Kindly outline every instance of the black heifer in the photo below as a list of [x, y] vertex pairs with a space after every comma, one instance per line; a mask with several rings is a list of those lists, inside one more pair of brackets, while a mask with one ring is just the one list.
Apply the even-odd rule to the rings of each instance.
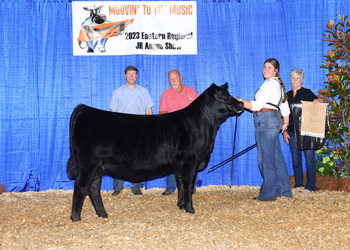
[[71, 155], [67, 163], [67, 172], [69, 177], [75, 180], [71, 218], [74, 222], [81, 220], [81, 212], [84, 200], [87, 192], [90, 198], [98, 216], [106, 218], [107, 214], [104, 208], [100, 194], [102, 176], [107, 175], [120, 179], [137, 182], [153, 177], [166, 175], [175, 173], [178, 191], [178, 207], [190, 213], [195, 213], [192, 203], [192, 192], [197, 171], [204, 169], [207, 165], [214, 146], [215, 138], [220, 125], [227, 117], [243, 110], [243, 103], [239, 102], [228, 93], [226, 84], [220, 87], [213, 84], [186, 108], [172, 113], [160, 115], [135, 115], [116, 113], [100, 110], [83, 105], [77, 106], [73, 111], [70, 122], [70, 147]]

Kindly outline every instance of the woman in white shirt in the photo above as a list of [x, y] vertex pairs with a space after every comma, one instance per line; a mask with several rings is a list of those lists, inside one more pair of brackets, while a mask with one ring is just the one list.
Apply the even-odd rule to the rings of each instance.
[[[254, 115], [255, 135], [258, 151], [258, 158], [259, 168], [263, 178], [263, 182], [260, 189], [259, 196], [253, 199], [261, 201], [275, 201], [277, 197], [282, 197], [292, 198], [292, 194], [289, 180], [289, 176], [287, 166], [281, 148], [279, 137], [280, 130], [284, 131], [288, 128], [290, 110], [285, 92], [285, 87], [283, 82], [279, 75], [279, 62], [273, 58], [264, 61], [263, 74], [265, 81], [255, 95], [255, 101], [239, 100], [244, 103], [245, 108], [252, 110]], [[281, 124], [281, 118], [277, 109], [280, 109], [283, 117], [283, 124]]]

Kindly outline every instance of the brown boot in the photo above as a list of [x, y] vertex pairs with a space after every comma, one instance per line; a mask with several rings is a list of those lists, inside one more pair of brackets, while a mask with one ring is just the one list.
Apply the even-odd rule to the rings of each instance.
[[114, 193], [113, 191], [112, 196], [116, 196], [122, 191], [118, 190], [114, 190]]
[[161, 194], [163, 195], [171, 195], [173, 192], [169, 190], [166, 190], [166, 191]]

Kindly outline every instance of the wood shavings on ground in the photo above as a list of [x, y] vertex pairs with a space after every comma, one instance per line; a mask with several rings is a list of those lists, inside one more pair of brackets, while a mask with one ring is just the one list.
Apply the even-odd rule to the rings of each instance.
[[350, 196], [348, 192], [334, 191], [318, 191], [307, 194], [298, 193], [302, 188], [293, 189], [293, 199], [279, 198], [273, 202], [261, 202], [252, 199], [258, 195], [259, 187], [247, 186], [205, 186], [197, 189], [197, 193], [193, 195], [193, 205], [196, 211], [193, 215], [177, 208], [177, 193], [167, 196], [161, 195], [164, 189], [141, 190], [145, 195], [134, 196], [127, 187], [117, 196], [111, 196], [112, 191], [101, 191], [104, 205], [109, 217], [104, 220], [96, 215], [88, 196], [85, 200], [82, 211], [82, 221], [74, 223], [70, 221], [72, 191], [50, 190], [41, 192], [7, 193], [0, 194], [0, 249], [193, 249], [341, 249], [350, 249]]

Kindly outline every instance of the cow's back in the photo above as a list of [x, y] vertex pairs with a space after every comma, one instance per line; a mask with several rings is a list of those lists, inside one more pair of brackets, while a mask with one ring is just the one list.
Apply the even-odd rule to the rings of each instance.
[[[88, 157], [101, 160], [101, 164], [112, 164], [116, 166], [127, 166], [131, 169], [136, 169], [149, 168], [150, 163], [153, 169], [158, 168], [182, 167], [184, 161], [192, 157], [201, 157], [202, 154], [207, 154], [210, 138], [214, 136], [209, 134], [207, 124], [201, 119], [200, 115], [189, 108], [163, 115], [134, 115], [111, 112], [95, 109], [90, 107], [86, 107], [76, 120], [75, 129], [73, 140], [84, 153], [84, 157]], [[212, 149], [211, 145], [210, 154]]]
[[73, 140], [79, 141], [79, 143], [89, 144], [92, 148], [110, 146], [119, 151], [128, 151], [132, 148], [136, 151], [149, 151], [150, 154], [155, 149], [162, 146], [180, 147], [184, 149], [193, 147], [194, 138], [197, 144], [206, 130], [205, 124], [194, 114], [189, 114], [188, 110], [184, 110], [162, 115], [134, 115], [111, 112], [95, 109], [90, 107], [86, 107], [77, 118], [75, 126], [75, 131]]

